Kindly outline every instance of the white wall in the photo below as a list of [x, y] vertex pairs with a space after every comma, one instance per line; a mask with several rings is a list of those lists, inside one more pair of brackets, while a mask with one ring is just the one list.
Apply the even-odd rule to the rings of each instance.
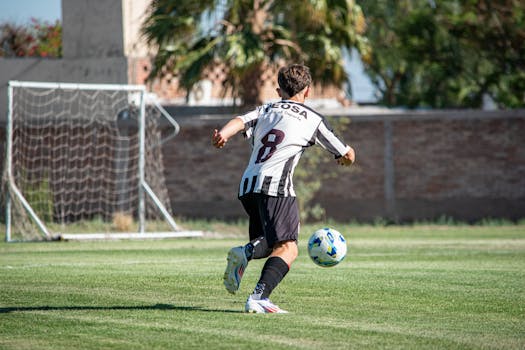
[[152, 54], [140, 32], [141, 26], [145, 19], [151, 0], [123, 0], [122, 4], [123, 8], [124, 48], [124, 54], [128, 57], [144, 57]]

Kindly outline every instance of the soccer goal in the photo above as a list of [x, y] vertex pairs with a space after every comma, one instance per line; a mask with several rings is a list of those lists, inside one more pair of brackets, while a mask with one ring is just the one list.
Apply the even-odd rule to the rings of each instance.
[[200, 233], [180, 230], [172, 216], [167, 190], [165, 184], [162, 144], [178, 133], [179, 126], [159, 104], [149, 100], [144, 86], [127, 85], [49, 83], [11, 81], [8, 85], [8, 115], [6, 131], [6, 155], [2, 181], [5, 206], [6, 240], [13, 241], [64, 239], [90, 239], [124, 237], [151, 237], [192, 236]]

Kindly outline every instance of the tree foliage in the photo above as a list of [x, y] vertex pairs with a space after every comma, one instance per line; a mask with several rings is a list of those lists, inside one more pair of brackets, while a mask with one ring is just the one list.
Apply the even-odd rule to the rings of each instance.
[[520, 0], [470, 0], [466, 1], [450, 0], [437, 1], [427, 0], [365, 0], [360, 2], [367, 19], [367, 36], [373, 49], [371, 55], [364, 60], [369, 75], [382, 94], [382, 103], [389, 106], [428, 107], [481, 107], [484, 96], [489, 96], [501, 107], [525, 107], [525, 5]]
[[[339, 175], [337, 171], [338, 167], [334, 159], [327, 152], [327, 151], [316, 145], [307, 149], [302, 156], [300, 161], [294, 172], [294, 185], [295, 191], [299, 200], [301, 220], [308, 221], [322, 221], [326, 219], [326, 213], [321, 204], [317, 202], [315, 197], [323, 185], [323, 182], [336, 178]], [[338, 134], [344, 133], [349, 127], [351, 121], [347, 118], [328, 117], [327, 120], [331, 128]], [[355, 166], [343, 169], [345, 173], [351, 172], [355, 170]]]
[[41, 21], [33, 18], [29, 25], [18, 25], [11, 23], [5, 23], [0, 25], [0, 57], [52, 57], [54, 58], [62, 56], [62, 27], [59, 21], [52, 23], [45, 21]]
[[143, 26], [143, 32], [148, 42], [157, 49], [152, 77], [171, 72], [179, 75], [182, 86], [188, 90], [201, 79], [205, 69], [222, 62], [227, 68], [227, 77], [224, 88], [241, 97], [244, 105], [253, 105], [261, 102], [259, 96], [262, 74], [267, 68], [280, 64], [284, 60], [304, 63], [310, 66], [314, 80], [322, 84], [342, 84], [347, 78], [343, 63], [343, 48], [356, 47], [365, 55], [368, 47], [364, 37], [365, 23], [360, 7], [351, 0], [292, 0], [288, 1], [261, 0], [154, 0]]

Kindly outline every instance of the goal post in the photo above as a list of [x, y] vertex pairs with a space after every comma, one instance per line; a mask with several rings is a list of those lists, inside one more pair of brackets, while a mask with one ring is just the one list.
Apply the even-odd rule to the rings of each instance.
[[111, 234], [119, 235], [128, 234], [132, 237], [167, 237], [171, 231], [176, 236], [193, 236], [197, 233], [182, 232], [173, 218], [164, 176], [164, 167], [161, 147], [164, 142], [178, 133], [179, 126], [156, 101], [150, 101], [143, 85], [53, 83], [10, 81], [8, 85], [8, 112], [6, 130], [6, 155], [2, 180], [5, 208], [6, 241], [15, 241], [68, 238], [97, 237], [113, 238]]

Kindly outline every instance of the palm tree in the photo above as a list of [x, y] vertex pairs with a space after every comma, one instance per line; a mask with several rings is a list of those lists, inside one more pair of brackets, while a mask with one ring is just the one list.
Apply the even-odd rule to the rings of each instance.
[[160, 76], [170, 71], [179, 75], [181, 84], [187, 91], [202, 78], [203, 71], [219, 63], [225, 64], [227, 71], [225, 88], [230, 90], [233, 96], [239, 96], [244, 105], [250, 106], [260, 103], [259, 92], [263, 72], [270, 67], [279, 65], [284, 61], [302, 62], [310, 66], [314, 80], [324, 85], [340, 85], [348, 79], [343, 66], [343, 52], [345, 48], [357, 47], [362, 53], [369, 49], [364, 35], [365, 23], [361, 8], [352, 0], [290, 0], [286, 1], [266, 0], [153, 0], [142, 30], [149, 44], [157, 48], [151, 77]]

